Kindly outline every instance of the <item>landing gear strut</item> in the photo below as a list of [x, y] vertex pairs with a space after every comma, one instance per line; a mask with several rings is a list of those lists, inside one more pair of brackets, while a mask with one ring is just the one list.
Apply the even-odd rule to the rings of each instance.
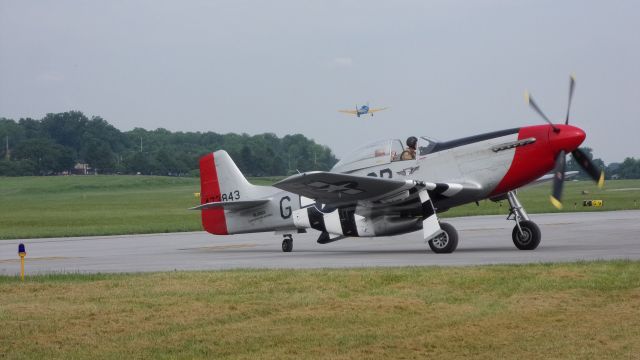
[[515, 191], [509, 191], [507, 195], [510, 207], [507, 220], [513, 220], [517, 223], [512, 232], [512, 239], [516, 247], [521, 250], [532, 250], [536, 249], [540, 242], [541, 238], [541, 233], [537, 225], [532, 221], [530, 219], [524, 208], [517, 198]]
[[293, 248], [293, 239], [291, 234], [284, 234], [283, 237], [284, 238], [282, 242], [282, 251], [285, 252], [291, 252]]

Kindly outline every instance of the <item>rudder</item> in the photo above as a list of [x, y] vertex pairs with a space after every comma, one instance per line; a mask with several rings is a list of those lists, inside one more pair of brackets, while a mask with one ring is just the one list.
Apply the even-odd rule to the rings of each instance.
[[[199, 165], [200, 169], [201, 191], [201, 204], [224, 201], [231, 201], [243, 199], [250, 199], [254, 186], [248, 182], [226, 151], [220, 150], [201, 157]], [[210, 233], [220, 235], [228, 235], [228, 229], [224, 209], [220, 208], [214, 208], [212, 209], [205, 209], [201, 211], [202, 224], [204, 229]]]

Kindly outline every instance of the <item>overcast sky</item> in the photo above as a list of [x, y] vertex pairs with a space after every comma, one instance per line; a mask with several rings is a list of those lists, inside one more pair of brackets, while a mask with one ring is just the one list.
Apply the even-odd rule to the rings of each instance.
[[[576, 73], [577, 86], [572, 109], [572, 123], [588, 132], [585, 144], [608, 163], [640, 154], [640, 1], [489, 0], [485, 1], [256, 1], [0, 1], [0, 117], [18, 119], [24, 117], [40, 118], [47, 113], [79, 110], [90, 116], [101, 116], [121, 130], [165, 128], [171, 130], [291, 134], [300, 133], [332, 148], [338, 157], [365, 142], [390, 137], [405, 139], [409, 135], [425, 135], [445, 140], [501, 129], [543, 123], [524, 102], [523, 91], [529, 89], [548, 116], [560, 122], [566, 111], [569, 74]], [[373, 117], [355, 118], [336, 111], [368, 102], [373, 106], [391, 106]]]

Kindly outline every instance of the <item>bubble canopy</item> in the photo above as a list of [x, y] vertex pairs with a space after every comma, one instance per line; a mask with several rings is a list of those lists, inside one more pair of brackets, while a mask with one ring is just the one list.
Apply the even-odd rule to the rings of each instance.
[[[398, 139], [386, 139], [373, 142], [359, 148], [342, 158], [331, 170], [333, 172], [347, 173], [370, 167], [382, 165], [397, 161], [401, 161], [400, 157], [405, 148], [402, 141]], [[418, 155], [422, 156], [427, 154], [432, 150], [437, 142], [426, 137], [420, 137], [418, 143]]]

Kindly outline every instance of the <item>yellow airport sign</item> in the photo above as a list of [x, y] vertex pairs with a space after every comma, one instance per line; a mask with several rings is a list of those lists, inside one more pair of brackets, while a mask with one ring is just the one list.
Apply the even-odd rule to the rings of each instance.
[[598, 207], [603, 207], [604, 203], [603, 204], [603, 200], [584, 200], [583, 202], [583, 206]]

